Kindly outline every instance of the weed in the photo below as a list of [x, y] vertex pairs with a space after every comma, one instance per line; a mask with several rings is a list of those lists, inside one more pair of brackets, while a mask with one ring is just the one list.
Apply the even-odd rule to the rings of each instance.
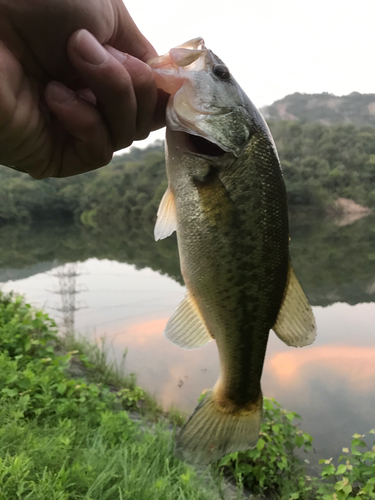
[[[343, 448], [343, 453], [339, 458], [339, 463], [336, 468], [331, 459], [319, 461], [323, 466], [321, 476], [324, 482], [319, 485], [317, 492], [317, 498], [324, 500], [343, 500], [356, 498], [367, 499], [375, 499], [375, 442], [374, 437], [371, 444], [366, 442], [365, 439], [370, 442], [370, 434], [375, 434], [375, 428], [366, 435], [354, 434], [351, 444], [351, 449], [347, 448]], [[363, 451], [357, 449], [362, 447]]]
[[[259, 439], [255, 448], [247, 451], [233, 453], [226, 456], [219, 461], [219, 467], [224, 475], [231, 475], [235, 477], [237, 482], [252, 492], [277, 498], [297, 492], [307, 491], [308, 487], [305, 483], [304, 462], [297, 453], [297, 449], [307, 453], [312, 449], [312, 437], [308, 434], [303, 432], [293, 425], [293, 420], [301, 418], [297, 413], [284, 410], [275, 400], [264, 398], [264, 416]], [[294, 496], [288, 498], [299, 498], [298, 496]]]

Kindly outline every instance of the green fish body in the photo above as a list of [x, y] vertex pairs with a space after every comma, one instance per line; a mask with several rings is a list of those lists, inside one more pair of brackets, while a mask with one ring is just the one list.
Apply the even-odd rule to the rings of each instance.
[[169, 186], [160, 204], [155, 231], [156, 239], [165, 238], [176, 229], [182, 274], [187, 288], [186, 296], [168, 323], [164, 334], [170, 341], [187, 349], [199, 348], [212, 339], [216, 340], [220, 362], [220, 376], [214, 388], [208, 392], [185, 425], [177, 440], [177, 453], [192, 463], [207, 463], [228, 453], [253, 447], [258, 439], [262, 415], [261, 377], [270, 328], [288, 345], [299, 346], [310, 344], [317, 334], [312, 310], [290, 266], [287, 198], [280, 163], [272, 137], [261, 115], [242, 90], [219, 58], [205, 48], [202, 39], [195, 39], [150, 62], [160, 87], [173, 92], [167, 110], [166, 158]]

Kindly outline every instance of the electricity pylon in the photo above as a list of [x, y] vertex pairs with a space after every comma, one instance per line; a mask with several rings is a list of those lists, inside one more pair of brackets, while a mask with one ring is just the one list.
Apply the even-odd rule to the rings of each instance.
[[78, 263], [70, 263], [64, 265], [60, 270], [51, 274], [59, 279], [59, 288], [50, 292], [58, 294], [61, 296], [61, 307], [53, 308], [61, 313], [62, 321], [62, 326], [65, 334], [74, 333], [75, 317], [75, 312], [85, 307], [76, 302], [76, 294], [87, 290], [87, 288], [82, 285], [77, 285], [77, 277], [82, 274], [78, 269]]

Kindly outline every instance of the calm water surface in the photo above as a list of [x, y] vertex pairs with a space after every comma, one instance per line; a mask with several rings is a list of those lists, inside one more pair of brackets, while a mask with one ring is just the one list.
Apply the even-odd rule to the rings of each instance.
[[[169, 343], [162, 335], [165, 324], [184, 295], [173, 242], [157, 244], [147, 240], [148, 236], [139, 240], [139, 259], [135, 250], [137, 242], [126, 243], [126, 237], [110, 233], [92, 233], [68, 226], [55, 226], [40, 228], [0, 228], [0, 286], [3, 291], [13, 290], [26, 295], [27, 300], [35, 306], [43, 307], [57, 319], [61, 316], [61, 296], [58, 292], [64, 284], [60, 275], [74, 270], [79, 274], [70, 281], [78, 292], [76, 298], [75, 328], [80, 334], [97, 341], [104, 338], [112, 356], [119, 360], [127, 347], [126, 370], [137, 374], [139, 384], [152, 393], [166, 409], [171, 405], [190, 412], [196, 405], [198, 396], [203, 389], [212, 387], [217, 378], [219, 369], [216, 347], [214, 342], [199, 350], [185, 351]], [[375, 219], [369, 217], [348, 226], [339, 226], [313, 217], [300, 217], [292, 221], [292, 253], [295, 270], [312, 304], [318, 325], [318, 337], [313, 345], [302, 349], [287, 348], [271, 331], [263, 375], [262, 384], [264, 395], [275, 398], [285, 407], [302, 415], [302, 429], [313, 435], [317, 458], [339, 456], [342, 447], [348, 445], [354, 432], [364, 433], [375, 427]]]

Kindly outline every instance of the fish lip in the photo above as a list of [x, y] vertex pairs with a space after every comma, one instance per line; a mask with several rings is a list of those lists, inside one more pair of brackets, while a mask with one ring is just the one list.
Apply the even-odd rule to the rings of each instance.
[[[221, 157], [227, 154], [234, 154], [237, 156], [234, 151], [225, 147], [224, 145], [214, 140], [212, 140], [202, 131], [192, 123], [185, 119], [179, 114], [174, 106], [174, 96], [170, 96], [167, 107], [167, 117], [166, 115], [167, 126], [171, 131], [182, 133], [185, 139], [185, 147], [190, 149], [189, 153], [193, 155], [198, 155], [210, 157]], [[223, 113], [205, 113], [207, 115], [219, 115]], [[197, 110], [188, 103], [187, 104], [191, 110]]]
[[[171, 96], [167, 108], [167, 127], [173, 131], [182, 133], [185, 139], [186, 147], [190, 149], [190, 154], [195, 154], [216, 157], [222, 156], [231, 152], [220, 144], [210, 139], [190, 122], [183, 119], [176, 110], [173, 105], [173, 96]], [[189, 108], [194, 110], [194, 108], [188, 103]]]

